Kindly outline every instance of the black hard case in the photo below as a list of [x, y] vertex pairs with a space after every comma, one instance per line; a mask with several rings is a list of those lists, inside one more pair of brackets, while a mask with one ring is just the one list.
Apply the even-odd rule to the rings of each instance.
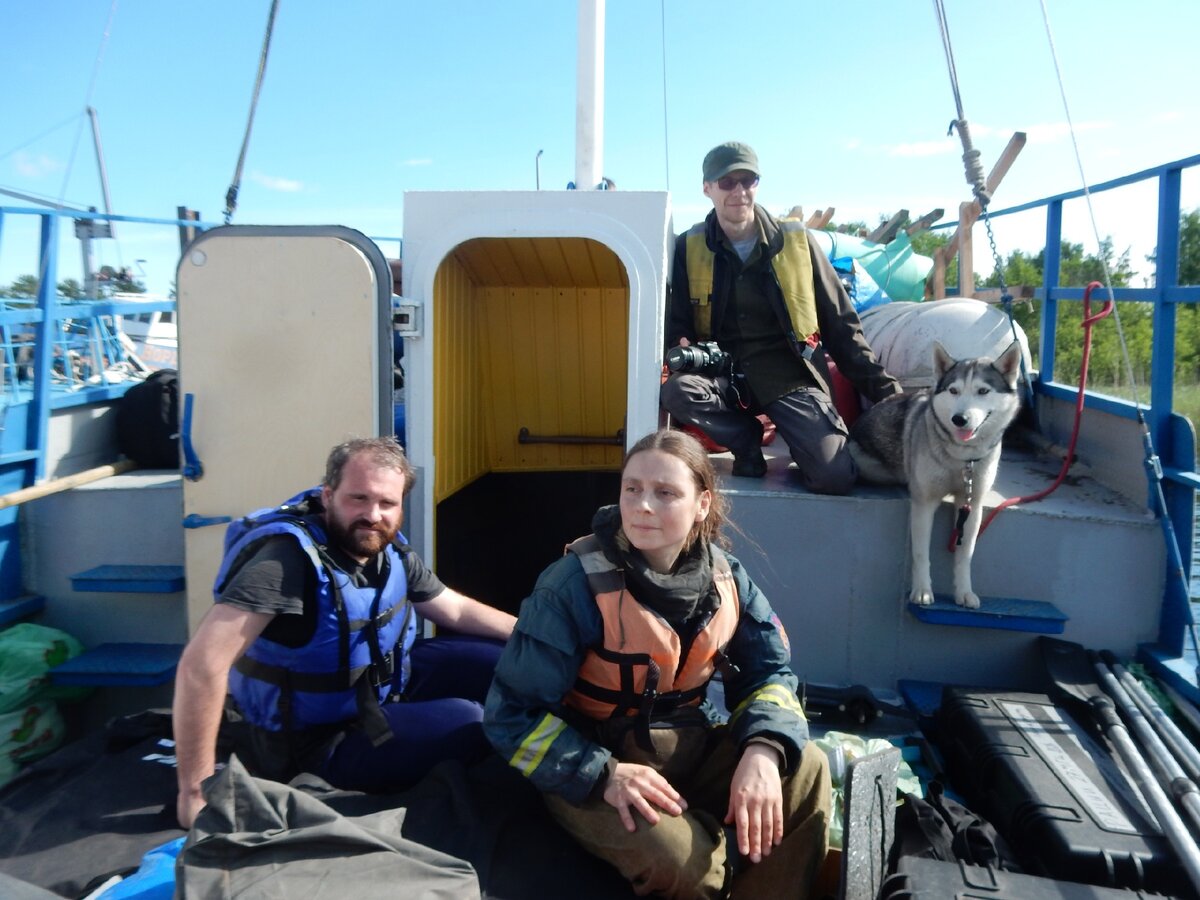
[[962, 792], [969, 808], [988, 820], [1009, 841], [1026, 871], [1056, 879], [1121, 888], [1132, 888], [1187, 897], [1194, 896], [1183, 870], [1136, 789], [1102, 744], [1046, 695], [1015, 692], [992, 692], [946, 687], [937, 717], [937, 742], [943, 750], [950, 782]]

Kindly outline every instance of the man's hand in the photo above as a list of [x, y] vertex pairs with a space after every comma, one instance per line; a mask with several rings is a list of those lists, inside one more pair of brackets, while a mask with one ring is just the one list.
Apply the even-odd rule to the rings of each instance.
[[198, 786], [192, 789], [180, 790], [177, 799], [177, 818], [180, 826], [186, 830], [190, 830], [197, 816], [206, 804], [205, 800]]
[[686, 808], [686, 801], [660, 773], [648, 766], [632, 763], [618, 763], [604, 788], [603, 799], [617, 810], [627, 831], [632, 833], [637, 829], [631, 809], [636, 809], [651, 825], [656, 824], [660, 818], [655, 806], [673, 816], [681, 815]]
[[678, 342], [678, 346], [682, 347], [686, 347], [690, 346], [690, 341], [685, 337], [681, 337]]
[[783, 837], [783, 804], [781, 779], [779, 771], [781, 760], [778, 750], [764, 744], [749, 744], [743, 753], [731, 781], [730, 800], [724, 823], [736, 825], [738, 851], [755, 863], [770, 854], [772, 847], [780, 844]]

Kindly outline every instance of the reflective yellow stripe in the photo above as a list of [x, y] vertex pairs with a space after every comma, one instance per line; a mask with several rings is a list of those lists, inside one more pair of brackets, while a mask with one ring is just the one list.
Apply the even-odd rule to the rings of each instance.
[[733, 714], [732, 719], [736, 719], [751, 704], [757, 701], [769, 702], [794, 713], [804, 719], [803, 709], [796, 695], [781, 684], [770, 684], [759, 689], [738, 705]]
[[547, 713], [519, 746], [509, 761], [510, 765], [522, 772], [527, 778], [535, 770], [545, 756], [551, 744], [566, 727], [565, 721]]

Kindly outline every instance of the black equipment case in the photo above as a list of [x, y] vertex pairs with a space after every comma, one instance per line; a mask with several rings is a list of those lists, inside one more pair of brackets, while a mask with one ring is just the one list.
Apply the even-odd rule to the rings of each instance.
[[977, 867], [956, 861], [945, 861], [911, 856], [901, 857], [896, 873], [886, 878], [877, 900], [1011, 900], [1140, 900], [1161, 897], [1156, 894], [1070, 882], [988, 868]]
[[1014, 849], [1025, 871], [1067, 881], [1193, 897], [1186, 876], [1136, 788], [1102, 745], [1045, 695], [946, 687], [936, 721], [937, 743], [942, 749], [951, 783], [960, 789], [971, 809], [991, 822]]

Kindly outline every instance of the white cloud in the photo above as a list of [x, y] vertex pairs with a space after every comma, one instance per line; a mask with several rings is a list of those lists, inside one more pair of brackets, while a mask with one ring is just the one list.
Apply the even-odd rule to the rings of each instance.
[[845, 149], [850, 150], [858, 150], [862, 145], [862, 141], [858, 138], [853, 138], [845, 143]]
[[305, 190], [302, 182], [296, 180], [266, 175], [256, 171], [251, 173], [250, 177], [252, 181], [270, 190], [287, 193], [297, 193]]
[[925, 157], [952, 153], [957, 151], [961, 153], [961, 144], [958, 139], [949, 137], [941, 140], [905, 143], [892, 146], [887, 152], [888, 156], [901, 157]]
[[1184, 121], [1185, 117], [1182, 112], [1175, 110], [1169, 110], [1152, 116], [1150, 120], [1153, 124], [1172, 124]]
[[13, 156], [13, 163], [17, 173], [23, 177], [34, 178], [41, 178], [61, 171], [64, 167], [64, 163], [45, 155], [33, 155], [20, 150]]
[[[1064, 122], [1042, 123], [1015, 130], [1022, 130], [1026, 133], [1028, 142], [1032, 144], [1040, 144], [1055, 143], [1070, 137], [1071, 129], [1068, 123]], [[1110, 121], [1089, 121], [1075, 123], [1074, 128], [1076, 134], [1112, 128], [1114, 124]]]

